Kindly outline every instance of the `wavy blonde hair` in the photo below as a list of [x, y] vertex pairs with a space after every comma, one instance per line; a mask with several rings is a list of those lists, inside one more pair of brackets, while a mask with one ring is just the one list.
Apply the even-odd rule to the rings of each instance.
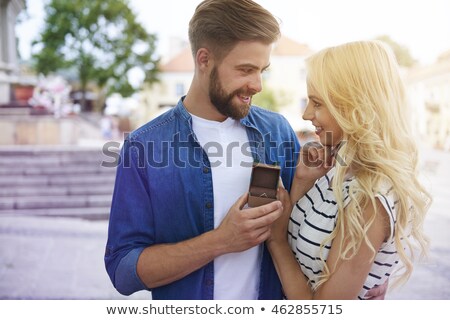
[[[376, 253], [369, 241], [366, 232], [375, 219], [376, 209], [375, 195], [383, 190], [383, 186], [386, 182], [391, 185], [396, 198], [397, 220], [395, 224], [394, 240], [401, 260], [405, 268], [400, 278], [401, 282], [406, 282], [413, 269], [414, 252], [417, 244], [422, 257], [428, 251], [428, 240], [423, 232], [424, 218], [431, 202], [431, 197], [418, 180], [418, 153], [407, 118], [409, 113], [404, 86], [395, 57], [390, 49], [384, 44], [378, 41], [359, 41], [345, 44], [320, 51], [307, 59], [308, 84], [318, 93], [343, 131], [343, 142], [337, 153], [345, 162], [336, 164], [336, 171], [332, 184], [333, 191], [338, 205], [338, 216], [336, 228], [331, 235], [321, 246], [335, 238], [338, 230], [342, 230], [345, 237], [341, 244], [340, 256], [347, 260], [355, 255], [363, 241]], [[351, 168], [354, 178], [350, 185], [349, 194], [351, 199], [344, 214], [343, 192], [342, 187], [348, 168]], [[362, 211], [368, 205], [372, 205], [375, 213], [368, 221], [364, 221]], [[324, 262], [325, 268], [318, 285], [323, 284], [330, 276], [332, 272]]]

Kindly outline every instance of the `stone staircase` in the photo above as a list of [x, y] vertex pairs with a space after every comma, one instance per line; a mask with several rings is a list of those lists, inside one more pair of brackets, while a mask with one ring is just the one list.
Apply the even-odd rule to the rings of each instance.
[[99, 148], [82, 148], [78, 146], [43, 148], [25, 146], [20, 148], [12, 147], [0, 147], [0, 215], [24, 215], [66, 217], [75, 217], [92, 220], [108, 219], [115, 177], [115, 167], [105, 167], [101, 165], [103, 160], [111, 163], [114, 159], [105, 157]]

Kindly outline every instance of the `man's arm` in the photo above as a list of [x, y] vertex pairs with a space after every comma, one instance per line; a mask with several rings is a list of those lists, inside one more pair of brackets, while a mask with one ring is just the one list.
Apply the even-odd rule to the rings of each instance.
[[385, 283], [379, 286], [377, 286], [371, 289], [366, 293], [365, 298], [369, 300], [384, 300], [389, 286], [389, 278]]
[[191, 239], [174, 244], [160, 244], [151, 246], [144, 249], [139, 257], [137, 265], [137, 273], [142, 282], [149, 288], [153, 288], [168, 284], [180, 279], [202, 267], [217, 257], [227, 253], [244, 251], [265, 241], [270, 235], [270, 225], [281, 216], [283, 208], [279, 200], [260, 207], [242, 209], [247, 201], [247, 194], [244, 194], [232, 207], [218, 228]]

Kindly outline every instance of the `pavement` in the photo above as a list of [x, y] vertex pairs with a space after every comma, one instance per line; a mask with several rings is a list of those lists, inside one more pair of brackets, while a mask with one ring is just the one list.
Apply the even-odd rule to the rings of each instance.
[[[107, 232], [107, 220], [88, 220], [73, 218], [2, 214], [0, 218], [0, 299], [68, 299], [72, 300], [85, 299], [114, 300], [127, 299], [151, 299], [151, 294], [145, 291], [139, 292], [127, 297], [119, 294], [112, 286], [104, 267], [103, 256]], [[450, 162], [450, 152], [427, 149], [423, 149], [421, 161], [423, 172], [421, 179], [434, 196], [434, 200], [425, 224], [425, 229], [431, 240], [431, 249], [427, 260], [416, 264], [415, 271], [407, 284], [397, 289], [390, 289], [385, 299], [413, 300], [436, 299], [450, 299], [450, 232], [450, 171], [447, 166]]]

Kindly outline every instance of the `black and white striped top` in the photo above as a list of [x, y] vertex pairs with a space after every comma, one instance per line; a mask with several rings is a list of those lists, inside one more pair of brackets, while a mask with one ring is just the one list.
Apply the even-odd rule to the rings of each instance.
[[[296, 258], [300, 265], [303, 272], [307, 277], [313, 286], [318, 280], [318, 278], [323, 269], [323, 263], [320, 257], [320, 244], [328, 237], [335, 227], [338, 209], [333, 192], [331, 188], [331, 180], [335, 172], [335, 168], [332, 168], [326, 175], [316, 181], [315, 185], [298, 201], [291, 214], [288, 232], [288, 239]], [[358, 299], [363, 299], [368, 290], [377, 285], [383, 284], [392, 273], [398, 264], [399, 259], [393, 239], [396, 216], [394, 193], [389, 188], [385, 188], [386, 192], [381, 193], [377, 195], [389, 216], [391, 230], [389, 239], [383, 243], [375, 258], [375, 261], [365, 282], [358, 295]], [[343, 190], [344, 200], [344, 206], [348, 205], [349, 201], [349, 186], [352, 180], [351, 179], [344, 182]], [[331, 243], [326, 243], [322, 250], [323, 259], [327, 259]]]

